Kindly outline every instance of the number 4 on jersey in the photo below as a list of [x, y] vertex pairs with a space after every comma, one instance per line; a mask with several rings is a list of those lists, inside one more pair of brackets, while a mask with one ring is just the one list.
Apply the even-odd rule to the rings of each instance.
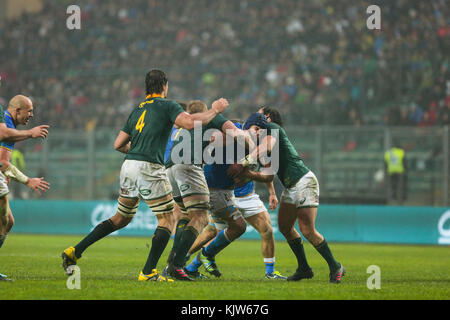
[[138, 130], [140, 134], [141, 133], [145, 125], [145, 122], [144, 121], [147, 110], [144, 110], [144, 111], [138, 121], [136, 125], [136, 130]]

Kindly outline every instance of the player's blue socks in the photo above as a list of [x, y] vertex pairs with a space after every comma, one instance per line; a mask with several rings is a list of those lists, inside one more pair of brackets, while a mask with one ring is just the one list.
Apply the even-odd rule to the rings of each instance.
[[214, 239], [204, 250], [204, 252], [207, 256], [212, 257], [216, 256], [217, 254], [231, 243], [227, 238], [225, 234], [225, 229], [220, 232]]
[[266, 274], [270, 274], [274, 273], [275, 269], [275, 258], [264, 258], [265, 270], [265, 272]]
[[202, 263], [198, 258], [198, 256], [196, 256], [191, 263], [187, 266], [186, 265], [186, 270], [188, 270], [190, 272], [197, 272], [199, 267], [203, 264]]

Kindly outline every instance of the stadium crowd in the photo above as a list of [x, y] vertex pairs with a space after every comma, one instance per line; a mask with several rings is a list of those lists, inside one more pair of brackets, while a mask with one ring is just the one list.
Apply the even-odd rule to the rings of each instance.
[[121, 126], [124, 118], [144, 95], [144, 75], [151, 68], [161, 68], [170, 76], [171, 98], [182, 100], [200, 99], [208, 103], [220, 96], [228, 97], [232, 105], [229, 117], [240, 118], [262, 105], [278, 106], [289, 124], [316, 125], [320, 124], [428, 126], [450, 124], [450, 67], [448, 53], [450, 49], [450, 7], [446, 0], [381, 2], [382, 30], [370, 30], [366, 27], [367, 7], [375, 1], [357, 1], [239, 0], [219, 1], [133, 0], [119, 1], [81, 0], [77, 2], [82, 11], [82, 30], [68, 30], [66, 26], [68, 1], [43, 0], [45, 5], [39, 14], [23, 14], [19, 19], [0, 21], [0, 74], [3, 80], [0, 103], [5, 104], [9, 98], [20, 92], [35, 98], [37, 122], [50, 124], [55, 128], [74, 129]]

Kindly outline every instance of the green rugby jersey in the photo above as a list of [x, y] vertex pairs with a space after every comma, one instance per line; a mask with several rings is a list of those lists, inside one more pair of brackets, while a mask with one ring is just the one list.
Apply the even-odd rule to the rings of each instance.
[[164, 165], [164, 154], [171, 130], [177, 117], [184, 111], [180, 105], [176, 102], [164, 99], [160, 96], [150, 96], [135, 109], [131, 113], [122, 131], [130, 135], [131, 143], [130, 149], [125, 158], [127, 160], [135, 160], [144, 161]]
[[290, 141], [284, 129], [278, 125], [274, 123], [268, 123], [267, 134], [276, 137], [276, 133], [271, 131], [273, 130], [278, 129], [278, 134], [277, 141], [279, 149], [279, 168], [277, 174], [285, 188], [289, 188], [292, 187], [305, 175], [311, 170], [306, 166], [301, 158]]
[[5, 123], [5, 119], [3, 106], [0, 104], [0, 123]]
[[[189, 163], [184, 164], [197, 164], [201, 165], [203, 163], [196, 163], [196, 159], [198, 160], [203, 159], [203, 152], [206, 147], [210, 144], [210, 141], [203, 141], [204, 134], [207, 130], [214, 129], [221, 131], [224, 123], [228, 121], [222, 114], [218, 114], [207, 124], [203, 126], [200, 131], [201, 133], [201, 137], [202, 141], [201, 146], [201, 154], [195, 154], [194, 133], [195, 129], [189, 130], [190, 144], [190, 158]], [[181, 134], [178, 139], [173, 142], [172, 150], [178, 145], [183, 142], [183, 137]], [[165, 164], [167, 169], [174, 165], [174, 163], [171, 156], [169, 156]], [[182, 149], [178, 156], [182, 157], [183, 155]]]

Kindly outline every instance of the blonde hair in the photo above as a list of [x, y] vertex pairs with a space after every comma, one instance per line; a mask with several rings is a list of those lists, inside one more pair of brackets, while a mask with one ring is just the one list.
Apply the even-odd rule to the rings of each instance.
[[202, 113], [207, 111], [207, 105], [203, 102], [198, 100], [194, 100], [189, 103], [186, 110], [189, 114]]

